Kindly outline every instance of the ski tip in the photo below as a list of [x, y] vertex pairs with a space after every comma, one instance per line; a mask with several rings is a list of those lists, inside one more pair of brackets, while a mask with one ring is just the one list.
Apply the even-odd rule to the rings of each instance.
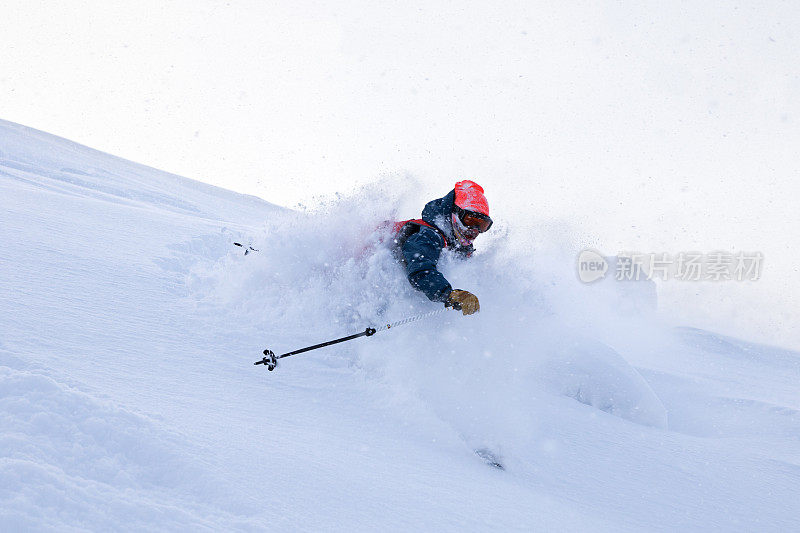
[[486, 464], [496, 469], [501, 470], [505, 470], [505, 467], [502, 463], [499, 457], [489, 450], [484, 448], [475, 450], [476, 455], [482, 459]]

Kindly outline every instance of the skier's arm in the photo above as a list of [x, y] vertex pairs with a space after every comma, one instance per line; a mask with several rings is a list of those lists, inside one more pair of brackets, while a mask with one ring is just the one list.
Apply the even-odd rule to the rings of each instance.
[[452, 288], [448, 281], [436, 268], [444, 243], [442, 237], [434, 230], [423, 226], [418, 232], [407, 238], [403, 246], [402, 252], [406, 262], [408, 279], [413, 287], [423, 292], [430, 300], [443, 302], [447, 300]]

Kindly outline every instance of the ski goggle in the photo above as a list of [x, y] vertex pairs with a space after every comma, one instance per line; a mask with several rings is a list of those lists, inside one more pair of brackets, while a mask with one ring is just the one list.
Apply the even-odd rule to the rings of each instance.
[[466, 210], [457, 206], [455, 208], [459, 220], [468, 228], [475, 230], [481, 233], [488, 231], [492, 224], [492, 220], [488, 215]]

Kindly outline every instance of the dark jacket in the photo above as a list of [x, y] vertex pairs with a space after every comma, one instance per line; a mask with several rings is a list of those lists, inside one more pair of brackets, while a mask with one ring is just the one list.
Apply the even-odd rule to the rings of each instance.
[[468, 257], [473, 251], [472, 245], [465, 247], [460, 246], [453, 232], [451, 216], [454, 205], [455, 190], [445, 196], [427, 203], [422, 212], [422, 220], [434, 226], [439, 230], [415, 224], [416, 228], [409, 232], [405, 232], [402, 238], [397, 244], [401, 252], [400, 259], [405, 265], [409, 282], [412, 286], [421, 291], [432, 301], [446, 301], [453, 287], [437, 269], [437, 264], [443, 249], [447, 246], [461, 256]]

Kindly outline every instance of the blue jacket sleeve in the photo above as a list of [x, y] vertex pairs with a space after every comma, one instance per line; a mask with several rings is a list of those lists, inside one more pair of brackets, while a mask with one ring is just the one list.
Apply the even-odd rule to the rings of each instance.
[[418, 232], [408, 237], [402, 247], [402, 252], [406, 263], [408, 279], [412, 286], [421, 291], [432, 301], [446, 301], [452, 289], [448, 281], [436, 268], [444, 244], [442, 238], [433, 228], [422, 227]]

